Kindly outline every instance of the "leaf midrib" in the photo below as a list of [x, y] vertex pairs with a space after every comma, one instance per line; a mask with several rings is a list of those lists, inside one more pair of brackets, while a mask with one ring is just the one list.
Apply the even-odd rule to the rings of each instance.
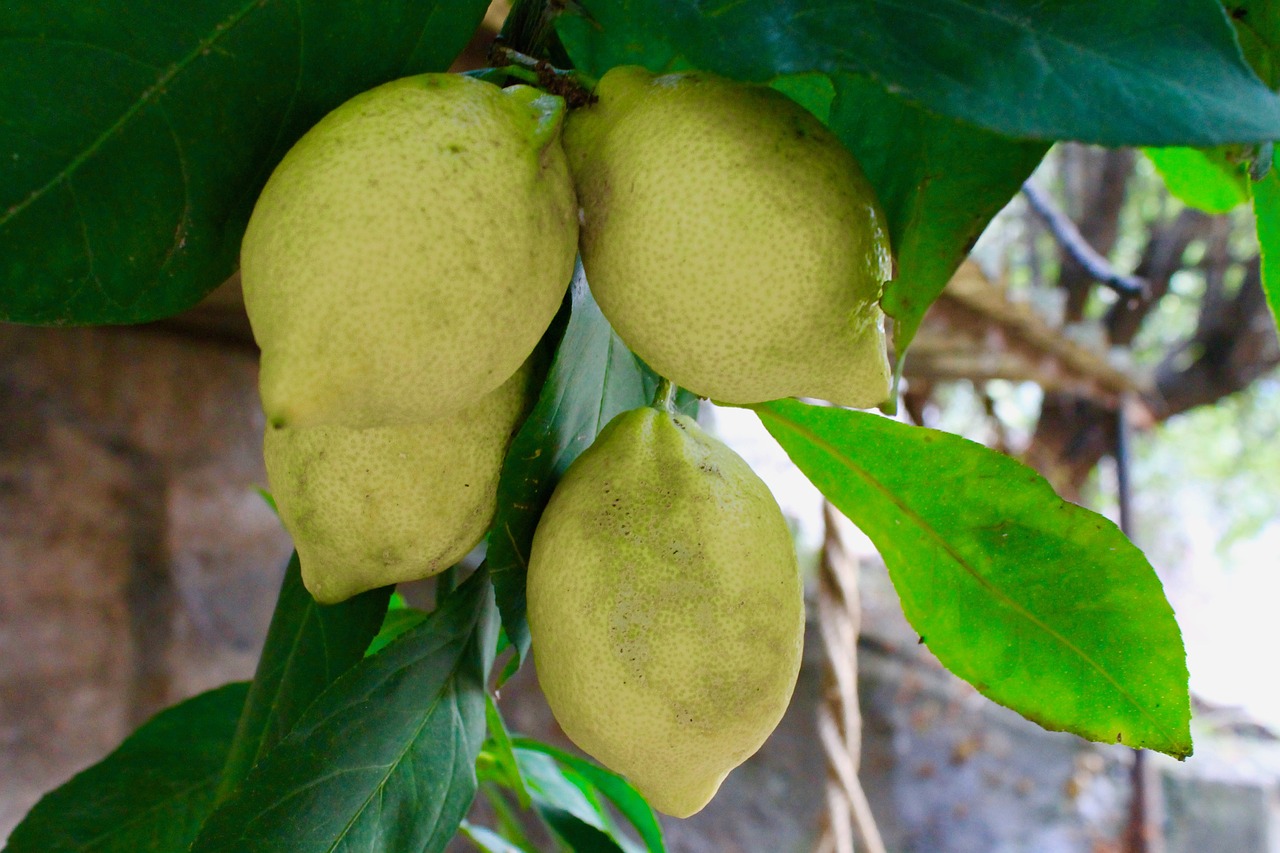
[[165, 88], [193, 62], [203, 55], [240, 24], [252, 11], [261, 6], [259, 0], [252, 0], [213, 28], [213, 34], [199, 41], [192, 50], [168, 67], [137, 99], [123, 114], [80, 153], [43, 185], [29, 193], [27, 197], [0, 214], [0, 227], [5, 225], [73, 175], [104, 145], [148, 105], [154, 101], [159, 104]]
[[865, 469], [855, 463], [853, 459], [817, 433], [769, 408], [751, 407], [762, 420], [770, 418], [788, 427], [839, 462], [911, 520], [966, 573], [1014, 612], [1074, 653], [1099, 675], [1171, 744], [1179, 743], [1178, 738], [1171, 734], [1160, 721], [1099, 663], [1056, 630], [1040, 619], [984, 576], [961, 554], [953, 547], [940, 532]]

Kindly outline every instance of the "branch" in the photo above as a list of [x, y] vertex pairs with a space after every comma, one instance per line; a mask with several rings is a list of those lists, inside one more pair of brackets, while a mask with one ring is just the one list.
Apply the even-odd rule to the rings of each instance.
[[1146, 293], [1147, 285], [1144, 280], [1135, 276], [1120, 273], [1085, 240], [1076, 224], [1067, 215], [1057, 208], [1047, 194], [1031, 182], [1026, 182], [1021, 188], [1031, 208], [1042, 220], [1058, 242], [1094, 280], [1110, 288], [1123, 296], [1140, 298]]
[[1280, 341], [1261, 286], [1260, 259], [1256, 257], [1247, 264], [1244, 280], [1236, 294], [1212, 312], [1203, 312], [1194, 334], [1166, 354], [1155, 370], [1157, 417], [1162, 420], [1197, 406], [1208, 404], [1242, 390], [1280, 364]]

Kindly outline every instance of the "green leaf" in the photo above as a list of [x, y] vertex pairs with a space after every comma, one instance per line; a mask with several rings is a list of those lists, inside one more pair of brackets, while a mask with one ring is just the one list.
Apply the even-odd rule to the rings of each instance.
[[1280, 324], [1280, 176], [1273, 170], [1254, 187], [1254, 205], [1257, 233], [1262, 259], [1262, 283], [1274, 319]]
[[650, 853], [662, 853], [665, 849], [661, 828], [652, 809], [639, 793], [622, 777], [591, 762], [547, 744], [528, 738], [514, 738], [513, 743], [521, 752], [540, 752], [553, 758], [558, 762], [578, 773], [598, 789], [636, 829]]
[[234, 683], [205, 693], [159, 713], [133, 733], [110, 755], [42, 798], [12, 833], [5, 848], [8, 853], [179, 853], [186, 850], [213, 806], [216, 788], [236, 726], [237, 716], [249, 689], [247, 683]]
[[461, 834], [474, 844], [477, 848], [485, 853], [524, 853], [522, 848], [511, 843], [495, 832], [485, 827], [476, 825], [463, 821], [459, 827]]
[[256, 766], [231, 798], [211, 816], [191, 850], [195, 853], [253, 853], [387, 850], [440, 851], [450, 842], [477, 789], [474, 763], [484, 735], [484, 693], [497, 628], [488, 576], [483, 567], [441, 603], [428, 619], [378, 654], [361, 660], [315, 701], [290, 733]]
[[1274, 91], [1280, 83], [1280, 8], [1273, 0], [1226, 0], [1225, 5], [1234, 25], [1244, 57], [1259, 78]]
[[1207, 149], [1180, 147], [1145, 149], [1145, 153], [1160, 174], [1169, 192], [1187, 205], [1213, 214], [1226, 213], [1250, 198], [1249, 160], [1238, 146]]
[[803, 74], [775, 78], [769, 83], [770, 87], [781, 92], [802, 106], [826, 125], [831, 125], [831, 110], [836, 91], [830, 77], [824, 74]]
[[525, 786], [518, 762], [513, 749], [512, 740], [498, 708], [491, 695], [486, 695], [486, 718], [490, 747], [496, 762], [503, 772], [502, 782], [513, 791], [521, 808], [526, 809], [530, 807], [530, 795]]
[[530, 840], [520, 814], [511, 804], [506, 794], [507, 789], [481, 776], [480, 790], [494, 814], [496, 829], [500, 836], [522, 850], [531, 853], [537, 853], [538, 845]]
[[1280, 100], [1249, 71], [1221, 6], [1213, 0], [1139, 0], [1125, 4], [1103, 0], [1045, 3], [1038, 0], [954, 0], [922, 6], [897, 0], [748, 0], [728, 4], [706, 0], [582, 0], [583, 14], [560, 16], [556, 27], [574, 63], [596, 76], [616, 64], [641, 64], [655, 71], [694, 66], [735, 78], [763, 82], [782, 75], [816, 72], [865, 75], [891, 92], [928, 109], [1007, 136], [1046, 140], [1073, 139], [1107, 145], [1212, 145], [1227, 142], [1262, 142], [1280, 137]]
[[894, 320], [894, 347], [900, 356], [906, 351], [927, 309], [942, 291], [987, 224], [1004, 207], [1038, 165], [1048, 148], [1045, 143], [1016, 141], [927, 112], [893, 96], [865, 78], [842, 75], [835, 79], [836, 97], [831, 109], [830, 126], [857, 158], [876, 191], [885, 213], [896, 262], [896, 277], [887, 287], [881, 303]]
[[288, 563], [261, 657], [244, 707], [219, 788], [219, 801], [226, 798], [255, 765], [289, 732], [310, 704], [335, 680], [357, 663], [376, 631], [386, 609], [390, 588], [369, 591], [337, 605], [319, 606], [304, 587], [296, 552]]
[[766, 427], [810, 480], [876, 544], [887, 566], [909, 621], [945, 666], [992, 699], [1053, 730], [1066, 730], [1094, 740], [1154, 749], [1182, 759], [1191, 753], [1188, 675], [1180, 632], [1159, 580], [1141, 552], [1108, 519], [1058, 498], [1044, 479], [1019, 462], [954, 435], [908, 426], [875, 415], [781, 400], [754, 407]]
[[487, 0], [377, 0], [365, 3], [340, 3], [327, 0], [222, 0], [169, 4], [129, 0], [104, 5], [93, 0], [11, 0], [0, 6], [0, 221], [0, 320], [42, 324], [135, 323], [171, 315], [194, 304], [235, 270], [240, 239], [260, 187], [289, 146], [323, 115], [356, 93], [409, 73], [443, 70], [467, 42], [486, 10]]
[[429, 612], [407, 607], [400, 607], [395, 609], [389, 609], [384, 618], [380, 629], [369, 645], [365, 653], [366, 657], [376, 654], [405, 632], [418, 625], [429, 616]]
[[607, 817], [560, 769], [553, 758], [541, 752], [517, 749], [515, 753], [522, 775], [531, 794], [539, 815], [553, 832], [565, 841], [575, 853], [598, 851], [605, 853], [619, 853], [622, 849], [620, 840], [614, 837]]
[[[572, 311], [536, 405], [517, 434], [507, 454], [498, 489], [498, 511], [488, 539], [487, 556], [505, 631], [517, 654], [516, 664], [527, 656], [530, 641], [526, 618], [525, 584], [527, 560], [536, 525], [559, 477], [616, 414], [650, 403], [659, 380], [616, 336], [591, 297], [579, 265], [571, 289]], [[677, 400], [683, 412], [696, 411], [697, 399], [684, 392]]]
[[566, 843], [573, 853], [626, 853], [625, 849], [604, 831], [596, 826], [583, 820], [574, 813], [554, 806], [539, 804], [538, 809], [539, 815], [553, 832]]

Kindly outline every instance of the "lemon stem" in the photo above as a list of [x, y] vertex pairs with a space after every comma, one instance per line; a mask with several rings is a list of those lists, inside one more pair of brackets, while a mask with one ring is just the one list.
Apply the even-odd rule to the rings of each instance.
[[660, 378], [651, 407], [675, 415], [675, 402], [678, 386], [665, 378]]
[[[508, 73], [565, 98], [571, 105], [583, 105], [591, 101], [591, 93], [598, 81], [593, 77], [579, 70], [573, 69], [567, 70], [558, 68], [543, 60], [538, 59], [501, 42], [495, 42], [490, 51], [489, 60], [494, 66], [513, 69]], [[515, 73], [518, 68], [524, 73]]]

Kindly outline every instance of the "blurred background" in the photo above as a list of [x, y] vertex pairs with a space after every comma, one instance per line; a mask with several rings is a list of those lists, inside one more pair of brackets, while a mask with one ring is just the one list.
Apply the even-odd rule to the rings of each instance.
[[[703, 406], [702, 420], [761, 472], [791, 519], [811, 583], [805, 667], [789, 714], [764, 750], [731, 776], [714, 803], [693, 819], [666, 822], [670, 849], [680, 851], [838, 850], [849, 792], [839, 773], [855, 763], [887, 849], [915, 853], [1151, 853], [1280, 851], [1280, 690], [1269, 662], [1279, 649], [1280, 551], [1280, 346], [1260, 288], [1258, 251], [1245, 195], [1220, 197], [1206, 213], [1181, 202], [1195, 189], [1166, 187], [1158, 167], [1171, 154], [1060, 145], [990, 228], [930, 314], [906, 361], [901, 419], [958, 433], [1024, 460], [1047, 477], [1063, 496], [1119, 519], [1124, 493], [1131, 535], [1158, 570], [1184, 631], [1195, 702], [1196, 755], [1183, 764], [1045, 731], [983, 698], [941, 668], [904, 621], [882, 565], [865, 538], [833, 514], [747, 411]], [[262, 498], [261, 417], [256, 390], [256, 353], [234, 279], [185, 316], [139, 328], [52, 329], [0, 326], [0, 840], [43, 793], [99, 759], [153, 712], [204, 689], [251, 676], [291, 544]], [[527, 668], [502, 691], [500, 704], [513, 730], [563, 743]], [[482, 32], [460, 67], [481, 65], [487, 44]], [[861, 720], [847, 686], [859, 685]]]

